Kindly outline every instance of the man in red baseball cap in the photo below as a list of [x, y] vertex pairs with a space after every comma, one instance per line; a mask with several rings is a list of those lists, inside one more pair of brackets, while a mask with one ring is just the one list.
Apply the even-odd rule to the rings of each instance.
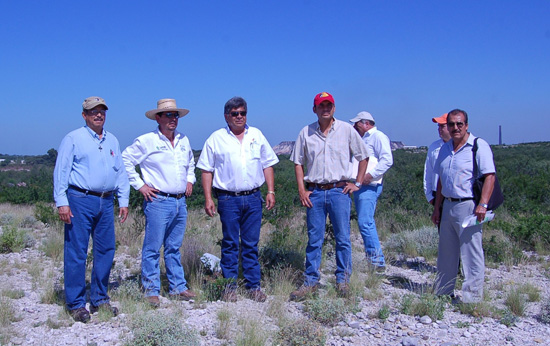
[[[317, 291], [320, 277], [319, 269], [321, 264], [322, 248], [326, 225], [327, 213], [333, 226], [336, 243], [336, 281], [338, 294], [345, 297], [350, 293], [348, 284], [352, 269], [350, 233], [350, 216], [351, 202], [350, 193], [359, 190], [367, 165], [368, 151], [357, 131], [348, 123], [334, 118], [335, 106], [333, 96], [326, 92], [315, 95], [313, 111], [319, 119], [301, 130], [290, 158], [295, 164], [295, 172], [301, 204], [307, 209], [308, 244], [306, 250], [306, 261], [303, 286], [291, 293], [290, 300], [301, 301]], [[357, 176], [353, 177], [352, 156], [360, 162]]]

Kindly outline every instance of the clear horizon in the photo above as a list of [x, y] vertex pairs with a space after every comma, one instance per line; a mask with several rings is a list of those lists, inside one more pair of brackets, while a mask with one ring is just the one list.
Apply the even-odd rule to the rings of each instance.
[[437, 130], [431, 119], [457, 107], [468, 111], [470, 133], [498, 145], [498, 126], [502, 125], [503, 144], [549, 141], [550, 110], [550, 2], [542, 0], [525, 2], [507, 1], [360, 1], [333, 2], [325, 1], [232, 2], [214, 1], [199, 3], [176, 1], [157, 3], [141, 0], [130, 3], [99, 0], [92, 3], [62, 0], [54, 2], [3, 2], [0, 13], [2, 74], [0, 108], [3, 120], [0, 153], [15, 155], [43, 155], [51, 148], [57, 149], [65, 134], [85, 124], [81, 116], [81, 101], [91, 95], [104, 97], [109, 107], [105, 129], [118, 137], [122, 150], [140, 135], [154, 129], [156, 123], [146, 118], [144, 112], [155, 108], [158, 98], [175, 98], [179, 107], [190, 109], [190, 113], [180, 120], [179, 130], [188, 136], [193, 149], [200, 150], [207, 136], [224, 125], [223, 104], [237, 94], [248, 101], [248, 124], [262, 130], [272, 147], [283, 141], [294, 141], [302, 127], [316, 120], [311, 106], [316, 92], [327, 91], [335, 96], [337, 118], [346, 121], [365, 109], [373, 115], [379, 128], [392, 140], [413, 146], [426, 146], [437, 139]]

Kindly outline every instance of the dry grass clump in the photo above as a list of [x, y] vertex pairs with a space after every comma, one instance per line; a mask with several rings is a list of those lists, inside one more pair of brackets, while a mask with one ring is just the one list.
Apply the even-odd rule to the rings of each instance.
[[174, 316], [160, 311], [149, 311], [144, 313], [134, 314], [131, 316], [130, 323], [131, 336], [125, 345], [143, 346], [154, 345], [200, 345], [198, 336], [196, 332], [185, 326], [179, 318], [174, 318]]
[[305, 318], [291, 321], [287, 324], [281, 327], [276, 337], [276, 340], [278, 344], [286, 346], [294, 346], [303, 345], [320, 346], [325, 345], [326, 339], [326, 333], [323, 327], [318, 323]]
[[437, 228], [433, 227], [423, 227], [415, 230], [391, 234], [385, 242], [385, 249], [389, 255], [393, 254], [404, 255], [408, 257], [423, 257], [429, 260], [437, 257], [438, 247], [438, 237]]

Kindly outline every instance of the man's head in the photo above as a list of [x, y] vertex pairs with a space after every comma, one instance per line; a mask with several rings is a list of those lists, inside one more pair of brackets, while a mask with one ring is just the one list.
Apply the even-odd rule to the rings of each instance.
[[467, 135], [468, 125], [468, 116], [466, 112], [462, 110], [458, 109], [454, 109], [448, 113], [447, 120], [447, 127], [451, 137], [456, 144], [457, 144], [464, 140], [465, 136]]
[[103, 127], [106, 119], [106, 113], [108, 109], [104, 99], [96, 96], [92, 96], [85, 99], [82, 105], [83, 110], [82, 115], [85, 121], [87, 126], [95, 132], [99, 134], [103, 131]]
[[438, 132], [441, 139], [445, 142], [447, 142], [451, 137], [449, 131], [447, 127], [447, 119], [448, 113], [446, 113], [438, 117], [431, 118], [433, 122], [438, 124]]
[[190, 110], [179, 108], [177, 107], [175, 99], [162, 99], [157, 102], [157, 108], [152, 110], [147, 111], [145, 114], [148, 119], [156, 120], [159, 125], [159, 130], [164, 134], [175, 131], [177, 127], [180, 118], [188, 114]]
[[362, 136], [371, 129], [375, 126], [375, 121], [373, 117], [369, 112], [364, 111], [357, 113], [357, 116], [349, 120], [353, 125], [360, 135]]
[[224, 109], [224, 116], [227, 123], [229, 127], [234, 134], [240, 134], [245, 129], [247, 120], [247, 104], [245, 100], [241, 97], [235, 96], [226, 102]]
[[335, 110], [335, 104], [334, 99], [332, 95], [326, 92], [321, 92], [315, 96], [314, 101], [313, 112], [316, 113], [320, 121], [324, 119], [327, 120], [332, 120]]

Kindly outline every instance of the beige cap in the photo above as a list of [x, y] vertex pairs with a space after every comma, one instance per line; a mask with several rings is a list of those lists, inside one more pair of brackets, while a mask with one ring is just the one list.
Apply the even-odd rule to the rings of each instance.
[[94, 96], [93, 96], [85, 99], [82, 105], [83, 109], [88, 110], [92, 109], [97, 106], [100, 105], [106, 106], [104, 107], [108, 110], [108, 106], [106, 104], [104, 99], [100, 97]]

